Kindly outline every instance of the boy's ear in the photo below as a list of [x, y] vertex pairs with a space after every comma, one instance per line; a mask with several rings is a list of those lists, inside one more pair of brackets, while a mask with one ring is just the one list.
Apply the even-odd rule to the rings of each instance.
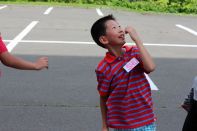
[[106, 36], [100, 36], [99, 39], [100, 42], [105, 45], [108, 44], [108, 40]]

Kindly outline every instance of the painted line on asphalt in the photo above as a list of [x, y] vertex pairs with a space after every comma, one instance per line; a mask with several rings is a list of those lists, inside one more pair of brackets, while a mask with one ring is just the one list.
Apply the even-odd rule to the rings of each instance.
[[[74, 44], [89, 45], [96, 45], [96, 43], [94, 42], [89, 42], [73, 41], [52, 41], [36, 40], [21, 40], [17, 42], [26, 43], [41, 43], [56, 44]], [[166, 47], [182, 47], [193, 48], [197, 48], [197, 45], [183, 44], [185, 45], [181, 44], [164, 44], [148, 43], [144, 43], [145, 46], [151, 46]], [[127, 45], [136, 45], [133, 43], [127, 43]], [[6, 42], [10, 42], [13, 40], [3, 40]]]
[[[197, 45], [183, 44], [160, 44], [148, 43], [144, 43], [144, 45], [149, 46], [154, 46], [167, 47], [182, 47], [193, 48], [197, 48]], [[127, 44], [133, 45], [133, 43], [129, 43]]]
[[176, 24], [176, 26], [194, 35], [197, 36], [197, 32], [189, 28], [179, 24]]
[[29, 33], [38, 22], [39, 21], [32, 21], [23, 31], [12, 40], [10, 42], [7, 46], [9, 52], [11, 52], [18, 43]]
[[6, 8], [8, 6], [6, 5], [2, 6], [0, 6], [0, 10]]
[[53, 9], [53, 7], [49, 7], [44, 13], [44, 15], [48, 15]]
[[100, 9], [98, 8], [96, 8], [97, 14], [100, 16], [104, 16], [104, 15]]

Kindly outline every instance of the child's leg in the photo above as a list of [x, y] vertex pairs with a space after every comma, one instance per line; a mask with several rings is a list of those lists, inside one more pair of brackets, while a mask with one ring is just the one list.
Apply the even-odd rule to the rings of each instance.
[[156, 124], [154, 123], [141, 127], [132, 129], [114, 129], [114, 131], [156, 131]]

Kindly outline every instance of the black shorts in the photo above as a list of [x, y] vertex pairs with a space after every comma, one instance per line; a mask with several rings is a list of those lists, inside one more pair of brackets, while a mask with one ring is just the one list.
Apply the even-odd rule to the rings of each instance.
[[192, 99], [192, 104], [191, 108], [186, 117], [183, 127], [182, 131], [197, 131], [197, 101], [193, 100]]

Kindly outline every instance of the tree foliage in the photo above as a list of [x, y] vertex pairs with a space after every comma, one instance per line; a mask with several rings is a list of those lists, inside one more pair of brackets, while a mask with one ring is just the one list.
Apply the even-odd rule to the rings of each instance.
[[1, 1], [31, 1], [55, 2], [71, 3], [82, 4], [87, 4], [102, 5], [115, 6], [128, 8], [133, 10], [148, 11], [161, 12], [178, 13], [197, 14], [197, 0], [0, 0]]

